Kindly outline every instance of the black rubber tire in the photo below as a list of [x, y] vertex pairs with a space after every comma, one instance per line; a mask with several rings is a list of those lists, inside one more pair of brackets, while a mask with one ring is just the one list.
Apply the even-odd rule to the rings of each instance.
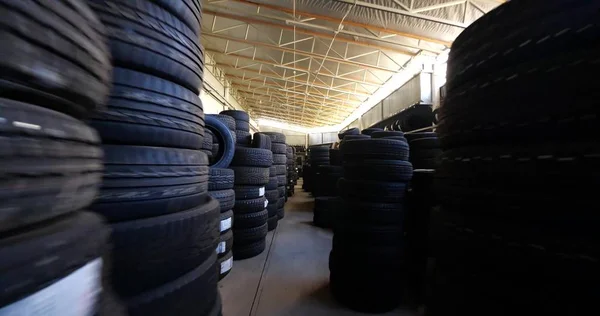
[[[102, 262], [100, 258], [109, 252], [108, 240], [110, 235], [110, 229], [105, 225], [100, 217], [92, 213], [79, 212], [66, 216], [48, 221], [41, 225], [31, 226], [26, 230], [15, 231], [12, 235], [3, 234], [0, 244], [0, 253], [5, 254], [0, 262], [0, 271], [4, 278], [2, 295], [0, 295], [0, 306], [9, 305], [39, 291], [64, 278], [83, 267], [88, 266], [94, 277], [100, 279]], [[99, 283], [97, 288], [89, 288], [93, 291], [101, 291]], [[99, 300], [98, 294], [93, 294], [92, 298]], [[60, 314], [69, 312], [57, 310]]]
[[283, 207], [277, 210], [277, 218], [280, 220], [284, 218], [285, 216], [285, 211]]
[[185, 0], [181, 1], [175, 0], [151, 0], [154, 2], [163, 7], [170, 12], [180, 20], [186, 24], [189, 28], [195, 32], [195, 34], [200, 35], [202, 18], [202, 2], [198, 0]]
[[273, 163], [273, 155], [270, 150], [257, 148], [250, 148], [236, 147], [234, 156], [231, 165], [234, 166], [262, 167], [267, 168], [271, 167]]
[[338, 217], [340, 221], [356, 221], [368, 225], [397, 225], [401, 228], [404, 222], [406, 211], [403, 203], [389, 203], [367, 202], [355, 199], [339, 199], [339, 203], [338, 206], [340, 210]]
[[236, 130], [244, 131], [245, 132], [250, 132], [250, 126], [249, 122], [240, 120], [236, 120]]
[[265, 196], [266, 191], [264, 186], [249, 186], [235, 185], [234, 188], [236, 199], [251, 199], [258, 198], [264, 196]]
[[411, 180], [413, 173], [413, 166], [410, 162], [399, 160], [387, 160], [372, 159], [368, 160], [364, 160], [359, 163], [347, 162], [349, 163], [344, 164], [344, 177], [350, 180], [370, 180], [379, 181], [402, 182], [408, 182]]
[[31, 103], [55, 110], [81, 119], [92, 111], [102, 108], [106, 101], [110, 88], [110, 75], [111, 67], [110, 52], [107, 46], [104, 27], [86, 5], [82, 4], [75, 6], [56, 1], [34, 3], [19, 1], [3, 1], [2, 29], [1, 36], [5, 44], [0, 62], [2, 77], [0, 84], [0, 97]]
[[274, 166], [275, 165], [286, 165], [287, 161], [287, 158], [285, 154], [273, 154], [272, 157]]
[[258, 198], [242, 200], [243, 199], [237, 199], [235, 203], [234, 210], [234, 214], [252, 213], [261, 211], [265, 209], [268, 202], [264, 196]]
[[278, 180], [276, 175], [271, 172], [270, 173], [269, 182], [266, 184], [265, 189], [268, 190], [276, 190], [278, 186], [277, 181]]
[[277, 208], [278, 210], [277, 202], [278, 198], [273, 202], [269, 201], [269, 203], [267, 207], [268, 214], [269, 218], [277, 215]]
[[214, 255], [220, 234], [220, 213], [218, 202], [209, 197], [205, 202], [194, 208], [189, 210], [157, 217], [119, 223], [112, 225], [113, 230], [112, 277], [115, 292], [122, 297], [131, 297], [152, 288], [168, 282], [189, 271]]
[[231, 117], [226, 115], [218, 114], [209, 114], [206, 116], [211, 116], [219, 120], [227, 126], [229, 130], [235, 133], [236, 127], [236, 120]]
[[268, 231], [267, 222], [262, 225], [257, 227], [247, 228], [233, 229], [234, 238], [235, 242], [233, 247], [234, 257], [237, 249], [241, 248], [237, 246], [240, 246], [250, 244], [254, 242], [260, 240], [264, 240]]
[[279, 219], [277, 215], [276, 215], [268, 218], [267, 222], [268, 226], [268, 231], [272, 231], [276, 229], [277, 228]]
[[355, 127], [338, 133], [338, 138], [339, 140], [343, 140], [345, 136], [354, 135], [358, 135], [360, 134], [360, 130], [359, 129]]
[[210, 156], [212, 156], [212, 154], [213, 138], [212, 133], [205, 133], [201, 147], [201, 149], [208, 150], [206, 151], [210, 152]]
[[343, 159], [346, 161], [350, 159], [373, 159], [396, 160], [408, 160], [409, 154], [409, 149], [408, 144], [401, 141], [382, 138], [378, 139], [370, 139], [360, 140], [344, 141], [340, 146], [340, 150], [342, 151]]
[[233, 233], [230, 229], [220, 235], [219, 239], [219, 243], [217, 247], [217, 253], [219, 258], [223, 257], [223, 256], [231, 250], [233, 246]]
[[235, 203], [237, 196], [233, 189], [224, 189], [222, 190], [218, 190], [208, 191], [208, 195], [210, 196], [219, 202], [221, 212], [225, 212], [232, 209]]
[[286, 181], [287, 181], [286, 175], [279, 175], [281, 176], [277, 176], [278, 182], [278, 187], [284, 186], [286, 185]]
[[412, 151], [416, 149], [437, 149], [441, 148], [441, 146], [437, 137], [429, 137], [425, 138], [419, 138], [411, 140], [409, 144]]
[[271, 147], [273, 154], [287, 154], [287, 145], [283, 143], [273, 143]]
[[279, 176], [284, 175], [287, 173], [287, 168], [285, 164], [276, 164], [278, 165], [274, 165], [276, 171], [275, 175]]
[[242, 145], [245, 147], [249, 147], [251, 144], [251, 138], [252, 138], [250, 133], [246, 131], [239, 130], [235, 130], [236, 140], [236, 144], [238, 145]]
[[410, 133], [404, 134], [404, 137], [408, 140], [409, 144], [414, 140], [416, 139], [425, 138], [437, 138], [438, 136], [436, 132], [420, 132], [416, 133]]
[[231, 168], [235, 173], [235, 185], [258, 185], [265, 186], [269, 181], [269, 168], [254, 167], [232, 166]]
[[260, 210], [262, 211], [243, 213], [239, 213], [235, 214], [234, 219], [234, 230], [240, 229], [256, 227], [261, 226], [267, 223], [268, 216], [268, 212], [266, 209]]
[[340, 196], [346, 199], [356, 198], [362, 201], [367, 201], [387, 203], [401, 203], [405, 196], [406, 184], [397, 182], [384, 182], [364, 180], [349, 180], [344, 178], [340, 178], [338, 185]]
[[[282, 186], [278, 186], [277, 190], [278, 190], [280, 198], [280, 199], [279, 202], [280, 201], [284, 200], [285, 194], [285, 185], [280, 185]], [[281, 204], [278, 202], [278, 205], [282, 206], [284, 204]]]
[[238, 110], [224, 110], [226, 111], [222, 111], [218, 114], [226, 115], [229, 116], [233, 118], [237, 121], [239, 120], [247, 122], [249, 122], [250, 118], [250, 116], [246, 112]]
[[[118, 67], [124, 67], [154, 75], [173, 82], [185, 87], [198, 95], [202, 82], [204, 62], [204, 50], [199, 42], [191, 40], [183, 35], [190, 30], [179, 30], [185, 28], [184, 24], [173, 27], [151, 16], [132, 8], [128, 9], [124, 6], [113, 10], [104, 4], [88, 2], [105, 26], [108, 35], [113, 64]], [[170, 13], [155, 6], [156, 15], [165, 15]], [[123, 14], [121, 10], [132, 11], [128, 14]], [[115, 2], [113, 6], [119, 6]]]
[[372, 136], [370, 135], [376, 132], [380, 132], [385, 131], [381, 128], [366, 128], [361, 131], [361, 134]]
[[380, 131], [378, 132], [373, 132], [370, 136], [373, 138], [378, 138], [397, 137], [404, 137], [404, 133], [401, 131]]
[[111, 222], [137, 219], [163, 215], [193, 208], [206, 200], [208, 185], [208, 160], [205, 154], [195, 150], [154, 147], [109, 145], [104, 145], [105, 159], [105, 169], [102, 189], [91, 209], [103, 215]]
[[[0, 115], [3, 121], [0, 125], [0, 158], [0, 197], [3, 209], [0, 213], [0, 232], [43, 221], [81, 209], [89, 205], [97, 195], [102, 179], [102, 149], [98, 146], [99, 138], [94, 130], [70, 116], [37, 106], [0, 98]], [[40, 127], [35, 130], [32, 126]]]
[[331, 146], [329, 145], [316, 145], [309, 147], [309, 152], [310, 156], [321, 155], [328, 155], [328, 153], [331, 148]]
[[252, 142], [252, 146], [255, 148], [259, 148], [263, 149], [272, 150], [272, 144], [271, 139], [270, 137], [259, 132], [260, 133], [254, 133]]
[[437, 159], [442, 156], [443, 152], [441, 148], [433, 149], [423, 149], [417, 148], [411, 151], [410, 161], [411, 160], [412, 161], [424, 159]]
[[270, 137], [271, 137], [272, 143], [286, 144], [286, 137], [284, 134], [275, 132], [262, 132], [266, 135]]
[[[235, 244], [232, 250], [234, 260], [241, 260], [251, 258], [256, 256], [262, 253], [266, 248], [266, 241], [264, 237], [263, 238], [251, 243], [241, 244]], [[265, 231], [268, 231], [267, 224], [265, 224]], [[266, 232], [264, 235], [266, 236]]]
[[265, 197], [269, 202], [270, 204], [276, 202], [279, 198], [279, 191], [276, 189], [272, 190], [267, 190], [265, 193]]
[[234, 185], [234, 171], [230, 169], [224, 168], [220, 168], [210, 167], [209, 174], [209, 183], [208, 190], [211, 191], [221, 190], [228, 189], [233, 189]]
[[233, 159], [235, 150], [235, 141], [230, 131], [225, 124], [218, 119], [214, 117], [206, 117], [206, 128], [211, 130], [214, 136], [213, 137], [214, 141], [219, 143], [219, 151], [216, 157], [213, 157], [214, 159], [210, 167], [219, 168], [227, 168], [231, 163]]
[[177, 315], [186, 316], [206, 315], [212, 311], [219, 298], [217, 284], [218, 280], [217, 269], [217, 255], [213, 248], [213, 255], [197, 267], [175, 279], [158, 287], [126, 300], [129, 315], [134, 316], [162, 316], [172, 314], [173, 310], [177, 310]]
[[217, 267], [218, 271], [217, 272], [219, 276], [219, 281], [226, 277], [231, 271], [233, 267], [232, 265], [233, 257], [232, 251], [228, 251], [223, 257], [218, 258], [217, 263]]
[[221, 212], [220, 216], [220, 220], [219, 229], [221, 235], [232, 229], [233, 223], [233, 218], [234, 214], [232, 209], [229, 210], [224, 212]]
[[354, 140], [359, 139], [370, 139], [371, 137], [372, 136], [361, 134], [359, 135], [346, 135], [343, 140], [344, 141]]

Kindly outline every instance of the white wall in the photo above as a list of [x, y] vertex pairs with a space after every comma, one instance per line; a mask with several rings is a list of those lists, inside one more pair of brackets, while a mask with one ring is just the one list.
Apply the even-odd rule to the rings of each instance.
[[295, 131], [288, 130], [269, 126], [259, 125], [260, 132], [277, 132], [286, 135], [286, 144], [295, 146], [297, 145], [302, 146], [306, 146], [307, 139], [307, 134]]

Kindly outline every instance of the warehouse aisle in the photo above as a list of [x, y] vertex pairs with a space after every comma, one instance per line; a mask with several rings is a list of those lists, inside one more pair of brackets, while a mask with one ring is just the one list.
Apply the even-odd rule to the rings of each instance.
[[[338, 315], [342, 316], [363, 315], [344, 308], [335, 302], [330, 294], [328, 286], [329, 280], [328, 257], [331, 246], [332, 232], [312, 225], [312, 215], [313, 199], [301, 189], [301, 181], [299, 181], [295, 196], [289, 199], [285, 207], [286, 217], [279, 222], [278, 228], [267, 236], [267, 250], [257, 257], [241, 261], [235, 261], [232, 272], [220, 283], [220, 289], [223, 300], [223, 316], [301, 316]], [[412, 313], [400, 311], [394, 311], [384, 315], [408, 316]]]

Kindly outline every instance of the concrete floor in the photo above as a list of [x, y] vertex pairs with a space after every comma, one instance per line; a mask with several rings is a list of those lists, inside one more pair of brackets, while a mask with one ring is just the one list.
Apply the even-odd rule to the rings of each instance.
[[[234, 261], [232, 271], [219, 285], [223, 301], [223, 316], [303, 316], [336, 315], [342, 316], [367, 315], [352, 311], [338, 304], [331, 296], [329, 289], [329, 279], [328, 258], [331, 248], [332, 234], [330, 230], [323, 229], [312, 225], [312, 217], [313, 199], [301, 189], [301, 182], [299, 181], [295, 194], [285, 205], [286, 217], [278, 223], [278, 228], [267, 235], [267, 248], [260, 256], [240, 261]], [[399, 309], [383, 315], [410, 316], [417, 315], [412, 312]]]

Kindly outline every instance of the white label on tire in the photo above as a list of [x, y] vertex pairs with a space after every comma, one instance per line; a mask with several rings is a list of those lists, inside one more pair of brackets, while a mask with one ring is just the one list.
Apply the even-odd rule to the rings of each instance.
[[265, 187], [260, 187], [259, 190], [259, 197], [260, 197], [264, 196], [265, 192]]
[[219, 243], [217, 249], [217, 254], [220, 254], [225, 253], [226, 247], [226, 243], [227, 242], [223, 241]]
[[232, 227], [232, 221], [231, 217], [221, 221], [220, 224], [220, 232], [226, 231]]
[[266, 209], [269, 203], [268, 199], [267, 201], [266, 199], [264, 202], [264, 208]]
[[50, 316], [91, 316], [96, 314], [96, 308], [100, 294], [102, 290], [101, 280], [102, 266], [102, 259], [98, 258], [60, 280], [45, 288], [27, 297], [2, 308], [0, 308], [0, 316], [35, 316], [39, 315]]
[[223, 274], [230, 270], [232, 267], [233, 262], [233, 258], [229, 258], [229, 259], [222, 262], [221, 265], [220, 269], [220, 273]]

